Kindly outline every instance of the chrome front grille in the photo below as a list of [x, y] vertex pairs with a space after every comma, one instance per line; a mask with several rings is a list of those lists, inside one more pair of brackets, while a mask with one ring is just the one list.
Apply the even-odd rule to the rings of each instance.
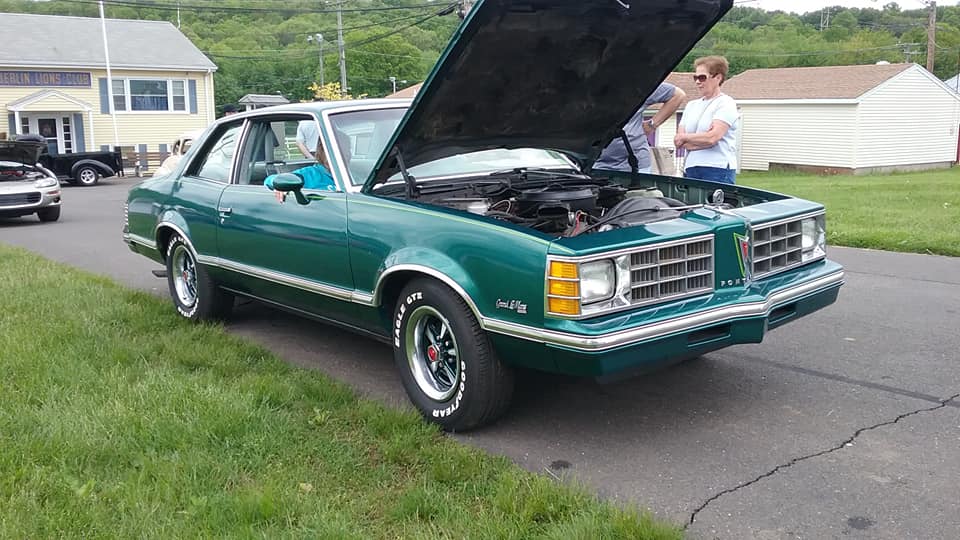
[[703, 237], [632, 253], [630, 257], [631, 289], [631, 305], [648, 304], [711, 292], [714, 288], [714, 242], [712, 237]]
[[768, 225], [758, 225], [752, 227], [751, 240], [752, 249], [751, 254], [753, 278], [756, 279], [794, 267], [802, 263], [802, 219], [780, 222]]

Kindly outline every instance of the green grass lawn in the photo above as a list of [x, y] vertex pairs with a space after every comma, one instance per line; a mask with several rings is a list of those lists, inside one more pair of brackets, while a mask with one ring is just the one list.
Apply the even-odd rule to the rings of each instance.
[[864, 176], [836, 176], [786, 175], [782, 173], [746, 173], [738, 176], [737, 182], [743, 185], [775, 191], [819, 202], [826, 206], [829, 244], [897, 251], [960, 256], [960, 167], [950, 170], [916, 173]]
[[398, 412], [358, 398], [344, 386], [317, 373], [288, 366], [262, 348], [226, 334], [220, 326], [190, 324], [178, 318], [167, 302], [0, 244], [0, 475], [0, 538], [201, 538], [205, 537], [328, 538], [449, 538], [662, 539], [682, 537], [679, 527], [655, 522], [648, 515], [602, 502], [584, 490], [520, 470], [506, 460], [457, 444], [411, 413]]

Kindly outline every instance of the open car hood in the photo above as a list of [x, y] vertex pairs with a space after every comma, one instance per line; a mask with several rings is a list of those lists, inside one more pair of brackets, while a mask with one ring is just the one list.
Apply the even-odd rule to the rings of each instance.
[[31, 141], [0, 141], [0, 161], [4, 161], [20, 163], [32, 166], [36, 165], [42, 152], [46, 147], [46, 143]]
[[407, 168], [448, 156], [494, 148], [539, 148], [563, 151], [588, 168], [644, 101], [710, 28], [730, 9], [733, 0], [479, 0], [452, 40], [424, 84], [363, 188], [368, 191], [399, 171], [398, 152]]

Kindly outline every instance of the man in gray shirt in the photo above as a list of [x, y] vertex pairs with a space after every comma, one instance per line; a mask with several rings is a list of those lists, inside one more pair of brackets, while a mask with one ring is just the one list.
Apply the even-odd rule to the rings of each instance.
[[[684, 91], [669, 83], [664, 82], [660, 84], [646, 100], [633, 117], [624, 125], [623, 130], [629, 140], [633, 152], [637, 159], [638, 173], [651, 173], [651, 158], [647, 135], [654, 132], [665, 121], [673, 115], [686, 99], [686, 95]], [[629, 155], [621, 136], [613, 140], [603, 151], [592, 168], [596, 169], [617, 170], [630, 172]], [[664, 104], [651, 119], [644, 120], [644, 111], [657, 102]]]

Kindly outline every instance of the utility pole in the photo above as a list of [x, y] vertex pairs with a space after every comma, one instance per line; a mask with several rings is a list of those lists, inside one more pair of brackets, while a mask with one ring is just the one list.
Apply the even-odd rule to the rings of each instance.
[[936, 2], [932, 0], [928, 2], [929, 9], [930, 9], [928, 26], [927, 47], [927, 58], [926, 69], [933, 74], [934, 69], [936, 49], [936, 31], [937, 9]]
[[904, 44], [903, 52], [905, 56], [905, 63], [912, 63], [912, 59], [914, 55], [918, 55], [920, 51], [911, 50], [910, 48], [913, 44]]
[[347, 91], [347, 81], [345, 55], [343, 34], [342, 13], [342, 0], [338, 4], [337, 16], [338, 32], [339, 60], [340, 76], [341, 96], [346, 95]]
[[310, 35], [307, 36], [307, 41], [311, 43], [315, 38], [319, 46], [319, 58], [320, 80], [320, 84], [321, 88], [325, 84], [324, 77], [324, 71], [323, 48], [323, 36], [321, 33], [317, 33], [312, 36]]
[[821, 15], [820, 32], [823, 32], [824, 30], [829, 28], [830, 11], [830, 7], [826, 7], [821, 10]]

